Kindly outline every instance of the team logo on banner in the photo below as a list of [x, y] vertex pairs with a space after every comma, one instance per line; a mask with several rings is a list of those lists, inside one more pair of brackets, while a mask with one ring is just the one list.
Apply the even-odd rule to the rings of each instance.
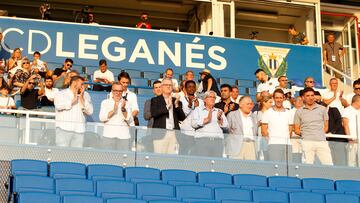
[[254, 45], [257, 50], [260, 56], [258, 60], [258, 64], [259, 68], [263, 69], [266, 73], [272, 77], [278, 77], [286, 74], [288, 66], [287, 61], [286, 63], [286, 58], [290, 50], [289, 48], [267, 47], [269, 46], [260, 46]]

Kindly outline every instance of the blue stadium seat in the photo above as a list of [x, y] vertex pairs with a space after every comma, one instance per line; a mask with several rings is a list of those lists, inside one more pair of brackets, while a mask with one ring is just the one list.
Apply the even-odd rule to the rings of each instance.
[[198, 175], [198, 182], [201, 184], [225, 184], [232, 185], [232, 175], [226, 173], [216, 172], [199, 172]]
[[11, 173], [12, 175], [25, 174], [43, 176], [47, 176], [48, 174], [48, 163], [44, 161], [36, 160], [20, 159], [16, 159], [18, 160], [12, 160], [11, 163]]
[[138, 88], [137, 90], [137, 94], [140, 95], [145, 96], [149, 96], [150, 98], [154, 95], [153, 90], [152, 88]]
[[63, 203], [103, 203], [103, 199], [98, 197], [93, 196], [79, 195], [65, 195], [63, 198]]
[[270, 190], [254, 190], [253, 193], [253, 201], [256, 202], [268, 201], [275, 202], [280, 202], [285, 203], [289, 202], [288, 196], [289, 195], [285, 192]]
[[251, 201], [252, 199], [252, 192], [249, 190], [233, 188], [217, 188], [214, 190], [215, 196], [215, 200], [223, 201], [224, 200], [236, 200], [247, 201]]
[[350, 180], [339, 180], [335, 181], [336, 190], [339, 191], [345, 192], [348, 191], [359, 191], [360, 193], [360, 181]]
[[238, 86], [240, 96], [241, 95], [247, 95], [248, 93], [248, 88], [244, 87]]
[[212, 200], [199, 200], [194, 199], [187, 201], [190, 203], [222, 203], [220, 201]]
[[324, 196], [321, 194], [306, 192], [292, 192], [294, 193], [289, 193], [290, 203], [324, 203], [325, 201]]
[[55, 184], [56, 194], [63, 196], [64, 195], [88, 195], [93, 196], [95, 195], [93, 182], [90, 180], [85, 179], [69, 178], [63, 178], [55, 180]]
[[123, 169], [121, 166], [112, 165], [102, 164], [91, 164], [90, 166], [89, 164], [87, 168], [88, 172], [88, 179], [91, 179], [96, 181], [99, 180], [124, 180], [124, 176]]
[[[221, 202], [224, 203], [255, 203], [251, 201], [246, 201], [236, 200], [225, 200]], [[261, 203], [263, 203], [262, 201]]]
[[13, 192], [19, 193], [20, 192], [39, 192], [50, 193], [54, 193], [55, 188], [54, 181], [52, 178], [42, 176], [22, 175], [16, 175], [14, 179], [14, 183]]
[[121, 181], [107, 180], [101, 180], [96, 182], [96, 196], [101, 197], [106, 199], [109, 198], [116, 198], [120, 197], [129, 198], [136, 198], [136, 191], [135, 184], [133, 183]]
[[141, 72], [141, 77], [149, 80], [158, 80], [160, 78], [161, 74], [159, 72], [149, 71], [143, 71], [145, 72]]
[[54, 162], [50, 163], [50, 177], [57, 178], [86, 178], [86, 166], [85, 164], [69, 162]]
[[149, 203], [185, 203], [183, 201], [173, 200], [150, 200]]
[[147, 79], [141, 78], [131, 78], [131, 81], [130, 82], [132, 86], [139, 87], [149, 87], [149, 81]]
[[22, 192], [24, 193], [20, 193], [18, 197], [18, 203], [34, 203], [38, 202], [47, 203], [61, 203], [61, 201], [60, 196], [54, 194], [35, 192]]
[[347, 203], [359, 203], [359, 197], [354, 195], [342, 194], [326, 194], [325, 197], [326, 203], [338, 203], [342, 202]]
[[303, 179], [302, 180], [302, 187], [305, 189], [309, 189], [314, 190], [312, 189], [327, 190], [335, 190], [334, 185], [334, 181], [329, 179], [315, 178], [305, 178]]
[[295, 177], [279, 176], [272, 176], [268, 178], [269, 187], [274, 188], [301, 188], [301, 181], [300, 179]]
[[323, 195], [328, 194], [343, 194], [343, 192], [334, 190], [326, 190], [318, 189], [314, 189], [310, 191], [314, 193], [325, 194]]
[[161, 175], [163, 182], [164, 182], [168, 183], [173, 181], [175, 182], [177, 181], [187, 183], [187, 182], [191, 182], [195, 183], [197, 181], [196, 176], [197, 175], [196, 172], [187, 170], [170, 169], [166, 169], [161, 171]]
[[141, 76], [141, 71], [137, 70], [130, 69], [126, 69], [121, 72], [127, 72], [130, 76], [132, 78], [140, 78]]
[[253, 80], [239, 79], [237, 80], [237, 84], [238, 86], [247, 87], [254, 87], [256, 86]]
[[146, 203], [146, 201], [142, 200], [135, 199], [125, 198], [110, 198], [112, 199], [108, 199], [107, 198], [106, 203]]
[[149, 200], [164, 199], [162, 198], [168, 199], [172, 199], [176, 200], [175, 197], [175, 189], [173, 186], [166, 184], [160, 183], [156, 183], [145, 182], [141, 183], [138, 183], [136, 189], [137, 187], [136, 193], [137, 191], [137, 198], [140, 199]]
[[131, 181], [146, 180], [160, 181], [160, 169], [141, 167], [128, 167], [126, 168], [125, 169], [125, 180], [127, 181]]
[[266, 188], [268, 185], [266, 176], [250, 174], [236, 174], [238, 175], [233, 175], [233, 179], [234, 185], [241, 186], [249, 186], [262, 187]]
[[179, 200], [188, 201], [195, 199], [198, 200], [209, 200], [214, 199], [213, 189], [207, 187], [197, 186], [183, 185], [185, 186], [176, 186], [176, 196]]
[[228, 85], [232, 86], [237, 84], [237, 80], [232, 78], [218, 78], [218, 81], [220, 85], [225, 84], [230, 84]]

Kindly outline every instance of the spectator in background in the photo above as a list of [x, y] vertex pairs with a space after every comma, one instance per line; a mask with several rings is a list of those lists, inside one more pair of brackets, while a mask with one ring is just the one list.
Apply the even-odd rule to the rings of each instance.
[[331, 78], [329, 82], [329, 90], [323, 93], [323, 101], [327, 106], [337, 108], [342, 115], [344, 108], [345, 105], [346, 107], [347, 102], [343, 97], [343, 91], [338, 91], [338, 79], [336, 78]]
[[[301, 141], [301, 137], [294, 132], [294, 127], [293, 130], [291, 137], [292, 152], [293, 162], [296, 163], [302, 163], [302, 154]], [[295, 98], [294, 103], [294, 107], [290, 110], [292, 119], [294, 119], [294, 118], [296, 111], [302, 107], [304, 106], [303, 101], [301, 96], [299, 96]]]
[[[145, 101], [144, 106], [144, 113], [143, 115], [145, 120], [149, 121], [148, 122], [147, 126], [148, 128], [152, 128], [153, 124], [153, 118], [151, 114], [151, 99], [149, 99]], [[160, 96], [162, 94], [161, 87], [161, 82], [159, 81], [154, 81], [153, 84], [153, 92], [155, 97]]]
[[231, 111], [235, 111], [239, 109], [239, 104], [235, 103], [231, 101], [231, 95], [230, 97], [232, 87], [228, 84], [222, 84], [220, 88], [221, 94], [221, 101], [215, 104], [215, 108], [221, 109], [225, 114], [226, 117]]
[[99, 70], [96, 70], [93, 75], [93, 82], [98, 83], [105, 84], [103, 85], [94, 85], [93, 88], [94, 91], [108, 91], [108, 93], [111, 89], [111, 85], [114, 81], [114, 76], [112, 72], [107, 68], [107, 63], [105, 59], [103, 59], [99, 61]]
[[51, 77], [46, 77], [45, 80], [45, 89], [44, 93], [41, 98], [41, 106], [54, 106], [54, 100], [55, 94], [59, 91], [58, 88], [54, 88], [53, 85], [54, 85], [53, 80]]
[[273, 106], [274, 103], [273, 96], [268, 93], [266, 94], [262, 94], [264, 95], [260, 98], [259, 105], [259, 109], [253, 113], [256, 115], [257, 121], [257, 126], [258, 128], [256, 151], [260, 160], [262, 159], [267, 160], [269, 160], [268, 148], [268, 144], [266, 139], [262, 137], [261, 131], [262, 119], [264, 113]]
[[22, 59], [21, 69], [17, 69], [17, 70], [14, 75], [9, 76], [11, 77], [12, 86], [14, 87], [21, 88], [29, 78], [32, 73], [31, 71], [30, 60], [27, 58], [23, 58], [25, 59]]
[[345, 106], [343, 107], [347, 107], [351, 105], [353, 96], [358, 95], [360, 95], [360, 79], [358, 79], [354, 81], [353, 84], [353, 92], [345, 96], [346, 102]]
[[44, 78], [48, 69], [46, 62], [45, 62], [41, 60], [41, 56], [40, 52], [36, 51], [35, 51], [33, 55], [33, 62], [31, 63], [31, 67], [33, 71], [37, 74], [39, 74]]
[[302, 137], [302, 148], [304, 153], [305, 159], [305, 164], [313, 164], [315, 156], [316, 154], [322, 164], [329, 165], [333, 164], [332, 160], [331, 153], [328, 143], [327, 143], [325, 134], [328, 130], [328, 119], [329, 121], [327, 110], [326, 108], [316, 103], [315, 100], [314, 90], [311, 88], [305, 88], [304, 91], [303, 102], [304, 100], [304, 106], [297, 110], [295, 114], [294, 121], [294, 130], [296, 134]]
[[144, 11], [141, 15], [140, 19], [142, 20], [136, 25], [137, 28], [150, 29], [152, 28], [150, 23], [148, 21], [149, 14], [145, 12]]
[[352, 102], [351, 105], [346, 108], [345, 109], [343, 115], [343, 123], [346, 135], [348, 135], [352, 137], [349, 141], [347, 148], [348, 166], [353, 167], [359, 167], [360, 165], [360, 151], [359, 147], [360, 117], [360, 95], [356, 95], [352, 98]]
[[0, 41], [1, 41], [3, 37], [2, 30], [0, 27]]
[[[23, 86], [22, 86], [20, 91], [21, 99], [21, 107], [28, 110], [36, 109], [38, 108], [39, 96], [43, 94], [44, 94], [44, 86], [40, 75], [31, 75], [27, 80]], [[36, 80], [38, 81], [40, 88], [41, 89], [35, 89], [36, 84]]]
[[286, 76], [281, 76], [278, 78], [279, 86], [278, 85], [277, 89], [281, 89], [284, 93], [285, 95], [285, 100], [283, 102], [283, 107], [289, 110], [291, 109], [291, 91], [292, 90], [288, 89], [288, 80]]
[[195, 81], [194, 76], [194, 72], [192, 70], [188, 70], [187, 72], [186, 70], [185, 76], [185, 80], [188, 81], [190, 80]]
[[93, 114], [93, 107], [90, 95], [85, 91], [84, 82], [84, 78], [79, 76], [75, 76], [71, 78], [69, 88], [62, 90], [55, 94], [54, 102], [55, 106], [56, 135], [56, 146], [77, 147], [82, 147], [83, 145], [84, 136], [86, 119], [85, 116]]
[[322, 99], [322, 96], [319, 91], [316, 91], [314, 92], [315, 96], [315, 102], [320, 105], [327, 107], [327, 104], [324, 103]]
[[102, 101], [99, 116], [100, 121], [105, 123], [104, 125], [102, 142], [103, 148], [107, 149], [122, 150], [126, 151], [129, 150], [131, 137], [130, 131], [130, 127], [134, 125], [131, 109], [126, 100], [122, 96], [123, 88], [121, 84], [115, 83], [112, 86], [112, 98], [109, 98]]
[[179, 92], [180, 90], [179, 91], [179, 86], [178, 82], [174, 77], [173, 79], [173, 74], [174, 74], [172, 69], [171, 68], [167, 68], [169, 69], [166, 69], [164, 73], [164, 77], [160, 79], [158, 80], [161, 81], [163, 80], [163, 78], [167, 78], [171, 80], [173, 84], [173, 89], [174, 87], [175, 92]]
[[193, 154], [198, 156], [223, 157], [223, 142], [224, 140], [223, 129], [228, 127], [228, 123], [223, 111], [215, 107], [216, 93], [211, 90], [204, 93], [204, 107], [200, 107], [196, 108], [192, 115], [191, 122], [192, 127], [195, 129], [195, 145], [193, 150]]
[[269, 160], [272, 161], [283, 162], [287, 160], [292, 160], [292, 151], [290, 143], [290, 139], [292, 131], [293, 123], [293, 118], [289, 109], [284, 108], [283, 103], [285, 99], [285, 95], [282, 89], [276, 89], [273, 94], [273, 98], [275, 102], [275, 105], [264, 112], [262, 116], [261, 125], [261, 130], [262, 136], [268, 139], [268, 150]]
[[303, 90], [306, 88], [311, 88], [315, 90], [315, 81], [313, 77], [308, 76], [308, 77], [305, 78], [304, 83], [304, 89], [299, 91], [299, 95], [302, 96], [303, 96]]
[[230, 133], [227, 137], [225, 141], [226, 145], [226, 151], [230, 158], [237, 159], [252, 160], [256, 160], [255, 141], [255, 137], [257, 136], [258, 130], [256, 115], [251, 112], [254, 105], [250, 96], [243, 96], [239, 102], [240, 107], [238, 111], [234, 111], [229, 113], [227, 117], [228, 121], [228, 128]]
[[[346, 51], [342, 45], [336, 42], [335, 41], [335, 37], [334, 33], [330, 33], [327, 37], [327, 41], [324, 45], [323, 43], [323, 63], [331, 66], [341, 72], [344, 72], [342, 65], [341, 58], [342, 57], [345, 55]], [[340, 78], [342, 77], [340, 74], [336, 73], [335, 74], [336, 78]]]
[[73, 65], [73, 60], [69, 58], [65, 59], [63, 67], [60, 68], [56, 68], [53, 73], [53, 79], [55, 83], [56, 81], [61, 79], [62, 81], [65, 77], [66, 73], [70, 72], [71, 69]]
[[62, 76], [58, 80], [54, 81], [54, 87], [60, 89], [64, 89], [68, 88], [70, 84], [71, 78], [75, 76], [79, 76], [80, 74], [75, 70], [71, 70], [71, 71], [67, 73]]
[[200, 90], [197, 91], [203, 93], [204, 93], [211, 90], [215, 92], [217, 96], [219, 96], [221, 95], [219, 90], [218, 87], [217, 83], [215, 79], [211, 74], [210, 70], [206, 69], [203, 69], [200, 73], [201, 79]]
[[0, 67], [0, 87], [3, 87], [4, 86], [8, 88], [8, 90], [10, 85], [8, 83], [7, 74], [5, 73], [5, 69], [4, 67]]
[[257, 92], [258, 94], [264, 91], [266, 91], [270, 93], [271, 94], [273, 93], [277, 86], [279, 86], [279, 84], [277, 78], [271, 78], [267, 75], [263, 69], [257, 69], [254, 74], [255, 74], [257, 80], [260, 82], [257, 87]]
[[90, 12], [87, 14], [87, 20], [88, 24], [96, 25], [100, 25], [95, 21], [94, 13]]
[[288, 31], [289, 35], [292, 37], [292, 43], [294, 44], [303, 45], [307, 45], [309, 42], [305, 34], [297, 31], [294, 25], [290, 25], [288, 29]]
[[235, 86], [235, 85], [231, 87], [231, 94], [230, 92], [231, 97], [231, 101], [237, 104], [238, 104], [240, 99], [240, 98], [243, 96], [239, 95], [239, 90], [238, 86]]
[[185, 115], [182, 109], [182, 104], [179, 97], [173, 98], [171, 95], [173, 91], [173, 84], [171, 78], [164, 78], [161, 83], [161, 89], [162, 95], [155, 97], [151, 99], [151, 114], [154, 119], [153, 128], [157, 128], [162, 129], [157, 132], [153, 129], [153, 135], [156, 134], [157, 138], [153, 141], [155, 153], [164, 153], [171, 154], [175, 153], [176, 138], [175, 131], [180, 129], [179, 122], [185, 120]]
[[140, 125], [139, 124], [139, 121], [137, 117], [139, 112], [139, 109], [137, 99], [137, 95], [129, 90], [128, 88], [131, 79], [129, 74], [127, 72], [123, 72], [118, 75], [118, 80], [120, 85], [121, 84], [123, 88], [123, 90], [122, 97], [126, 100], [131, 109], [133, 119], [136, 126]]
[[8, 61], [8, 72], [10, 72], [12, 76], [13, 75], [14, 75], [17, 70], [22, 68], [21, 67], [22, 63], [21, 64], [22, 57], [22, 53], [20, 49], [21, 48], [15, 48], [13, 51], [12, 55]]
[[0, 99], [0, 109], [16, 109], [16, 106], [14, 100], [11, 96], [7, 95], [9, 94], [9, 90], [7, 86], [1, 86], [0, 89], [1, 96]]

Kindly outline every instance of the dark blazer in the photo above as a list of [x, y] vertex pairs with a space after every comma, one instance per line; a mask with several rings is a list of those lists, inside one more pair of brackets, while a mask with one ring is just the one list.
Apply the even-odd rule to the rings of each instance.
[[[153, 124], [153, 128], [157, 128], [166, 129], [166, 118], [168, 118], [169, 114], [164, 97], [161, 95], [162, 96], [158, 96], [151, 99], [151, 115], [154, 119]], [[184, 120], [186, 117], [182, 109], [182, 105], [180, 101], [179, 103], [179, 107], [175, 108], [175, 98], [172, 98], [173, 105], [174, 129], [178, 130], [180, 129], [179, 124], [179, 122]]]

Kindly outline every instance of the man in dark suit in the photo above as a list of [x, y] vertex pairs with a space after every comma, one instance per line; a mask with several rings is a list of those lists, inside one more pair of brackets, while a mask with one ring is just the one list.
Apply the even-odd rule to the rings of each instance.
[[176, 139], [174, 130], [180, 130], [179, 122], [184, 120], [186, 117], [182, 109], [182, 105], [180, 101], [180, 97], [174, 98], [170, 95], [173, 91], [173, 84], [171, 79], [166, 78], [162, 80], [161, 87], [162, 95], [155, 97], [151, 99], [151, 115], [153, 119], [153, 128], [158, 128], [152, 130], [152, 137], [156, 136], [153, 141], [155, 153], [166, 153], [170, 154], [175, 152]]

